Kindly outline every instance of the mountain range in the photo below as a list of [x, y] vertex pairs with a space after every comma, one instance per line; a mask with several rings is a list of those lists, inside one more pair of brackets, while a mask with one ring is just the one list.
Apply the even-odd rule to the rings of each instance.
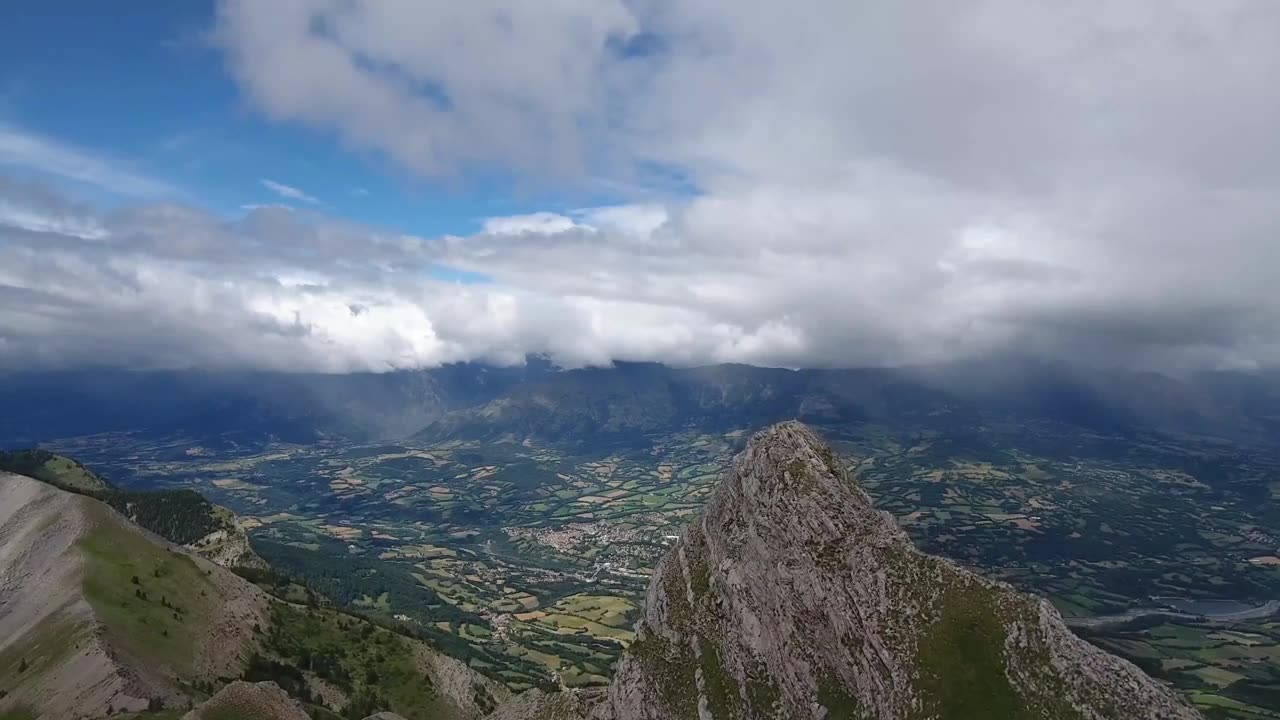
[[[142, 719], [182, 710], [193, 720], [244, 717], [287, 720], [395, 712], [406, 718], [591, 718], [595, 720], [755, 719], [786, 718], [894, 720], [1195, 718], [1199, 716], [1167, 687], [1071, 634], [1050, 604], [916, 550], [888, 515], [876, 510], [826, 445], [800, 423], [787, 422], [760, 432], [747, 443], [715, 490], [700, 518], [687, 528], [655, 569], [635, 639], [620, 661], [606, 694], [530, 691], [512, 698], [504, 687], [415, 639], [307, 600], [291, 601], [202, 556], [138, 525], [90, 492], [59, 489], [55, 477], [0, 476], [0, 719], [100, 717], [123, 712]], [[73, 464], [54, 467], [88, 482]], [[50, 472], [47, 458], [32, 474]]]
[[819, 425], [872, 421], [919, 422], [940, 416], [964, 422], [1057, 422], [1112, 433], [1144, 430], [1217, 436], [1245, 442], [1266, 442], [1280, 427], [1280, 377], [1272, 372], [1204, 372], [1180, 375], [1100, 369], [1017, 358], [896, 369], [792, 370], [733, 365], [681, 368], [642, 363], [615, 363], [612, 367], [561, 370], [532, 357], [525, 365], [501, 368], [461, 363], [430, 370], [338, 375], [185, 371], [139, 372], [111, 370], [0, 374], [0, 405], [24, 409], [0, 418], [0, 438], [7, 447], [22, 447], [59, 438], [114, 432], [159, 436], [179, 434], [211, 447], [250, 447], [269, 442], [311, 443], [329, 438], [361, 441], [409, 437], [490, 439], [524, 437], [578, 444], [639, 443], [651, 434], [687, 427], [708, 430], [760, 426], [794, 417]]

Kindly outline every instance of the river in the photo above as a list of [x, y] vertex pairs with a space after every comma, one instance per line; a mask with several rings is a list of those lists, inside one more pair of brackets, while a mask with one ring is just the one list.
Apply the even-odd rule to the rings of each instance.
[[1065, 619], [1069, 627], [1096, 629], [1125, 625], [1142, 619], [1159, 618], [1174, 620], [1208, 621], [1215, 623], [1228, 623], [1267, 618], [1280, 613], [1280, 601], [1272, 600], [1257, 606], [1233, 600], [1194, 600], [1170, 597], [1154, 597], [1150, 599], [1166, 606], [1162, 608], [1134, 609], [1119, 614], [1087, 617], [1074, 617]]

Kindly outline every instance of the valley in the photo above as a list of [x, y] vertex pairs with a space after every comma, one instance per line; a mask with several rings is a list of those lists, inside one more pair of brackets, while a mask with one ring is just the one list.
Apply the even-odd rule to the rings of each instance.
[[[300, 579], [340, 604], [381, 619], [409, 624], [438, 646], [510, 688], [604, 686], [621, 651], [634, 641], [633, 628], [653, 566], [702, 507], [721, 469], [745, 441], [746, 427], [724, 431], [689, 430], [645, 436], [642, 442], [593, 445], [535, 438], [416, 440], [382, 443], [321, 442], [213, 450], [194, 439], [114, 434], [63, 439], [53, 446], [129, 488], [194, 488], [239, 513], [257, 549], [278, 571]], [[1280, 620], [1267, 610], [1280, 595], [1280, 527], [1271, 497], [1280, 457], [1268, 449], [1202, 437], [1107, 433], [1056, 423], [970, 425], [943, 414], [914, 424], [842, 423], [819, 426], [881, 509], [891, 512], [918, 546], [1050, 599], [1083, 636], [1181, 688], [1204, 711], [1232, 718], [1268, 718], [1280, 704]], [[1088, 619], [1162, 607], [1165, 598], [1265, 608], [1228, 621], [1212, 621], [1185, 604], [1173, 613], [1091, 625]]]
[[0, 720], [1280, 720], [1280, 134], [1280, 0], [1081, 2], [832, 2], [211, 0], [141, 3], [11, 1], [0, 9]]

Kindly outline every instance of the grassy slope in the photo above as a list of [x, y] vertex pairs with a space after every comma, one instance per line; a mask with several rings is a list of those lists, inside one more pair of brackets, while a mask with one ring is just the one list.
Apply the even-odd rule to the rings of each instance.
[[[76, 544], [84, 562], [80, 588], [50, 602], [76, 603], [82, 596], [92, 607], [110, 645], [122, 653], [126, 664], [189, 680], [200, 620], [209, 611], [211, 582], [187, 555], [172, 553], [99, 502], [88, 498], [76, 498], [87, 525]], [[15, 644], [0, 652], [0, 690], [10, 690], [62, 668], [88, 637], [90, 626], [75, 613], [53, 612]], [[34, 707], [14, 706], [0, 711], [0, 720], [16, 720], [37, 715]], [[143, 713], [136, 717], [164, 720], [164, 713]], [[138, 596], [145, 591], [147, 600]]]
[[308, 668], [344, 690], [355, 704], [369, 703], [370, 715], [374, 709], [388, 709], [412, 720], [419, 718], [449, 718], [456, 714], [455, 705], [437, 693], [430, 678], [418, 668], [411, 640], [372, 624], [334, 611], [314, 608], [297, 608], [278, 602], [272, 608], [272, 622], [264, 644], [272, 657], [299, 668]]
[[1009, 718], [1013, 720], [1035, 720], [1036, 716], [1028, 709], [1009, 681], [1005, 646], [1009, 630], [1006, 618], [1001, 617], [999, 591], [973, 583], [967, 587], [959, 583], [945, 589], [939, 614], [924, 633], [918, 648], [919, 678], [918, 685], [926, 706], [940, 717], [954, 719]]
[[12, 689], [25, 680], [37, 678], [54, 669], [72, 654], [76, 646], [87, 630], [84, 626], [76, 623], [61, 613], [54, 613], [42, 621], [33, 631], [26, 634], [21, 642], [10, 646], [0, 653], [0, 689]]
[[[190, 690], [193, 683], [208, 689], [211, 678], [199, 677], [192, 662], [219, 593], [212, 579], [186, 553], [173, 552], [99, 502], [84, 498], [83, 505], [89, 525], [77, 545], [84, 558], [83, 595], [104, 627], [107, 642], [124, 656], [126, 664], [175, 677]], [[274, 602], [263, 649], [268, 660], [283, 662], [297, 678], [305, 671], [322, 676], [332, 675], [352, 700], [372, 712], [386, 708], [409, 718], [454, 718], [458, 713], [453, 702], [437, 693], [429, 676], [418, 668], [414, 641], [360, 619], [334, 611]], [[22, 643], [0, 653], [0, 690], [16, 687], [19, 681], [53, 670], [72, 654], [86, 629], [56, 613]], [[0, 720], [23, 720], [34, 716], [28, 707], [12, 707], [0, 714]], [[140, 719], [163, 720], [175, 711], [132, 715]]]
[[67, 457], [56, 455], [45, 463], [42, 468], [42, 476], [38, 478], [59, 486], [81, 492], [96, 492], [106, 490], [108, 486], [104, 481], [79, 463]]
[[60, 488], [81, 493], [95, 493], [109, 490], [109, 485], [78, 462], [70, 458], [38, 449], [0, 452], [0, 469], [32, 477]]
[[202, 619], [208, 617], [214, 593], [212, 583], [190, 558], [162, 547], [141, 533], [123, 524], [104, 506], [92, 502], [89, 511], [95, 523], [79, 543], [86, 557], [85, 596], [106, 628], [111, 643], [151, 667], [167, 666], [180, 676], [188, 677], [194, 672], [191, 664]]
[[217, 708], [203, 711], [199, 716], [200, 720], [242, 720], [246, 717], [241, 709], [237, 708]]
[[180, 490], [130, 491], [116, 488], [73, 459], [40, 449], [0, 452], [0, 469], [34, 478], [64, 490], [89, 496], [107, 503], [140, 525], [178, 544], [191, 544], [217, 530], [236, 531], [235, 515], [230, 510], [214, 505], [195, 490]]

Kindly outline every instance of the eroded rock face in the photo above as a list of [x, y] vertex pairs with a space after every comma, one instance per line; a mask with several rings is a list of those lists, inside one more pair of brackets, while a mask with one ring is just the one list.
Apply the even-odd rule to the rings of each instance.
[[805, 426], [789, 421], [755, 435], [714, 494], [700, 523], [690, 526], [654, 572], [636, 642], [619, 662], [602, 715], [616, 720], [862, 718], [881, 720], [972, 719], [1188, 720], [1201, 717], [1170, 690], [1127, 663], [1074, 637], [1048, 603], [982, 578], [947, 561], [920, 553], [887, 514], [875, 510], [829, 449]]
[[209, 560], [223, 567], [230, 568], [268, 569], [268, 564], [253, 551], [247, 535], [233, 514], [219, 507], [224, 520], [225, 526], [184, 547]]
[[593, 698], [579, 691], [569, 690], [548, 694], [536, 689], [523, 692], [488, 716], [484, 720], [582, 720], [588, 716]]
[[223, 718], [252, 718], [256, 720], [310, 720], [299, 704], [274, 682], [251, 683], [242, 681], [236, 681], [227, 685], [201, 705], [184, 715], [182, 720], [219, 720]]

